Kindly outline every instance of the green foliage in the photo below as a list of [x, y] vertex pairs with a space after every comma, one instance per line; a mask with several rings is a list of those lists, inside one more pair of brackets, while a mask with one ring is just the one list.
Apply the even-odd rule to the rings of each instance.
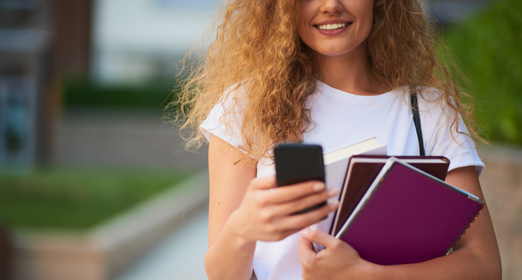
[[63, 91], [63, 101], [65, 106], [100, 106], [115, 107], [138, 108], [158, 108], [163, 109], [174, 97], [176, 93], [175, 89], [178, 85], [170, 85], [162, 84], [137, 86], [133, 87], [129, 86], [100, 86], [91, 84], [84, 82], [72, 82], [70, 81], [64, 84]]
[[117, 169], [91, 169], [54, 168], [50, 169], [38, 169], [24, 177], [0, 175], [0, 219], [1, 223], [17, 226], [33, 228], [61, 228], [79, 230], [87, 229], [167, 189], [180, 181], [185, 175], [170, 171], [123, 170]]
[[475, 101], [477, 122], [480, 127], [484, 127], [486, 139], [494, 141], [517, 145], [522, 145], [522, 96], [520, 92], [522, 88], [522, 0], [499, 0], [492, 2], [490, 6], [470, 18], [463, 24], [450, 28], [446, 34], [445, 42], [453, 53], [464, 73], [470, 80], [473, 86], [465, 89], [472, 94]]

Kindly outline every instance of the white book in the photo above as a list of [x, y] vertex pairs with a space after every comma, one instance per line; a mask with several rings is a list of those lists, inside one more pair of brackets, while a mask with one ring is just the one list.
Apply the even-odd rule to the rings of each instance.
[[[342, 188], [346, 174], [350, 157], [354, 155], [362, 154], [367, 155], [387, 155], [387, 146], [379, 143], [374, 136], [372, 137], [334, 150], [323, 154], [323, 156], [325, 167], [325, 179], [327, 188], [336, 188], [340, 190]], [[326, 219], [312, 226], [312, 228], [317, 228], [328, 233], [335, 214], [335, 212], [331, 212]], [[324, 249], [318, 244], [314, 244], [314, 248], [318, 251]], [[333, 198], [339, 200], [339, 197], [338, 197]]]

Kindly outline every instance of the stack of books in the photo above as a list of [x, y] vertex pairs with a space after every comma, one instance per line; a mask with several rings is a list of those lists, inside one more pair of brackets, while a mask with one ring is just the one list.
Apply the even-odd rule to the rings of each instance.
[[[340, 188], [338, 209], [321, 222], [316, 227], [350, 244], [362, 258], [378, 264], [387, 265], [415, 263], [424, 261], [449, 254], [464, 232], [468, 228], [485, 204], [474, 195], [449, 184], [444, 181], [449, 167], [449, 160], [442, 156], [387, 156], [385, 148], [373, 138], [324, 154], [324, 159], [327, 187]], [[317, 251], [324, 249], [320, 244], [313, 244]]]

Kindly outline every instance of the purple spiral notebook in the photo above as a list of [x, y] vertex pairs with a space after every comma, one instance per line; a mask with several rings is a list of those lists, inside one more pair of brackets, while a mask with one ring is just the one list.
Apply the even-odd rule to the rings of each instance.
[[392, 157], [387, 162], [367, 192], [336, 236], [354, 247], [363, 259], [379, 264], [386, 265], [416, 263], [443, 256], [454, 246], [485, 204], [475, 196], [465, 191], [459, 189], [412, 166]]

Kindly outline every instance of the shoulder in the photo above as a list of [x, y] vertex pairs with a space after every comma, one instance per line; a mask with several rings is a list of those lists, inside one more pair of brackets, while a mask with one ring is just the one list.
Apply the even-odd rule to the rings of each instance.
[[453, 123], [460, 124], [461, 117], [457, 110], [454, 102], [452, 98], [446, 95], [439, 89], [432, 87], [424, 87], [422, 88], [417, 88], [419, 112], [421, 116], [421, 120], [432, 127], [432, 129], [441, 129], [441, 127], [445, 127], [448, 129], [453, 129], [456, 133], [458, 128]]
[[243, 142], [242, 137], [241, 130], [244, 113], [248, 102], [248, 96], [246, 91], [246, 87], [244, 83], [237, 83], [225, 90], [219, 100], [214, 106], [206, 118], [200, 126], [200, 130], [209, 142], [211, 134], [212, 134], [220, 138], [229, 144], [236, 147], [241, 146]]
[[421, 118], [422, 125], [428, 130], [452, 129], [457, 133], [456, 126], [451, 125], [454, 123], [460, 124], [461, 117], [456, 108], [452, 99], [444, 94], [441, 90], [433, 87], [425, 87], [423, 88], [417, 88], [417, 96], [419, 111]]
[[221, 108], [228, 112], [240, 113], [244, 111], [248, 102], [247, 85], [243, 82], [239, 83], [236, 83], [224, 91], [218, 102], [213, 109], [213, 110]]
[[[248, 95], [246, 89], [246, 85], [243, 83], [236, 83], [224, 91], [222, 95], [209, 113], [205, 122], [209, 120], [217, 119], [221, 122], [228, 122], [232, 120], [237, 120], [237, 116], [243, 114], [246, 108], [248, 101]], [[222, 118], [226, 117], [228, 119], [226, 121]]]
[[419, 105], [419, 109], [421, 113], [426, 112], [431, 112], [431, 111], [439, 113], [443, 113], [449, 110], [449, 104], [447, 104], [447, 98], [442, 91], [436, 88], [432, 87], [424, 87], [422, 88], [418, 87], [416, 88], [418, 99]]
[[428, 154], [445, 156], [450, 159], [450, 170], [461, 167], [468, 166], [476, 166], [479, 175], [484, 165], [477, 154], [474, 143], [469, 134], [465, 124], [461, 116], [455, 108], [454, 102], [452, 98], [444, 95], [439, 89], [426, 87], [420, 90], [418, 99], [422, 130], [426, 150]]

